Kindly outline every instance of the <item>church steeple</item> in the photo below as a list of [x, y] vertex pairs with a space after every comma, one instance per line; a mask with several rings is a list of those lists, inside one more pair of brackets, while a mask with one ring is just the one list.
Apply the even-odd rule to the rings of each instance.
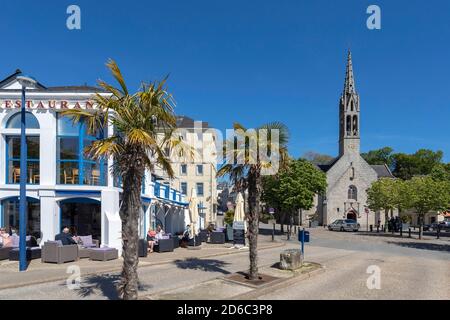
[[348, 52], [347, 64], [344, 91], [344, 93], [347, 94], [356, 93], [355, 83], [353, 71], [352, 57], [350, 49]]
[[356, 91], [351, 52], [349, 50], [347, 61], [344, 89], [340, 101], [340, 149], [340, 156], [349, 152], [360, 152], [360, 146], [360, 103], [359, 96]]

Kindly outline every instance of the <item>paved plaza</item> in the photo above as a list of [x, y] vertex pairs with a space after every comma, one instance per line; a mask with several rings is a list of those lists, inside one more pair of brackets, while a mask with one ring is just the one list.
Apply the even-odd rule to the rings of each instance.
[[[450, 291], [448, 286], [450, 254], [450, 238], [444, 236], [439, 241], [430, 236], [421, 241], [414, 239], [401, 238], [387, 234], [346, 233], [332, 232], [322, 228], [310, 229], [312, 242], [306, 246], [305, 260], [322, 264], [323, 271], [312, 276], [294, 281], [283, 287], [269, 291], [261, 291], [261, 295], [255, 294], [253, 298], [265, 299], [450, 299]], [[186, 299], [190, 297], [209, 299], [232, 299], [249, 291], [241, 286], [236, 286], [222, 280], [233, 273], [246, 270], [248, 266], [248, 252], [229, 249], [223, 245], [204, 245], [201, 250], [178, 249], [173, 253], [153, 254], [140, 262], [139, 275], [141, 283], [140, 297], [146, 299]], [[122, 260], [107, 262], [94, 262], [83, 260], [78, 262], [61, 265], [42, 264], [37, 261], [32, 262], [27, 273], [18, 273], [16, 263], [6, 262], [0, 263], [0, 299], [118, 299], [115, 289]], [[299, 243], [294, 239], [287, 241], [285, 235], [281, 235], [277, 232], [275, 244], [271, 242], [270, 230], [262, 227], [260, 239], [259, 262], [262, 272], [269, 272], [272, 265], [278, 261], [280, 252], [286, 249], [299, 247]], [[80, 265], [82, 281], [80, 288], [69, 289], [66, 283], [67, 267], [73, 265]], [[378, 266], [381, 272], [381, 289], [368, 290], [366, 283], [369, 276], [367, 270], [369, 266]], [[182, 288], [190, 288], [190, 296]]]

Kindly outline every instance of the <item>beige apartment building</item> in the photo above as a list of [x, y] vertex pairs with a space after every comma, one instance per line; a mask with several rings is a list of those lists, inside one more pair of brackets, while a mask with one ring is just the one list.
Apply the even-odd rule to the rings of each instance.
[[168, 184], [173, 188], [180, 190], [182, 194], [186, 195], [186, 199], [190, 199], [194, 189], [200, 204], [200, 215], [203, 228], [207, 227], [210, 222], [215, 223], [217, 218], [217, 187], [216, 176], [217, 168], [216, 131], [208, 126], [208, 122], [195, 121], [191, 118], [184, 116], [178, 116], [177, 121], [178, 133], [187, 146], [191, 147], [194, 153], [190, 156], [182, 156], [171, 154], [172, 166], [175, 176], [173, 179], [169, 179], [161, 170], [156, 169], [155, 173], [162, 180], [161, 183]]

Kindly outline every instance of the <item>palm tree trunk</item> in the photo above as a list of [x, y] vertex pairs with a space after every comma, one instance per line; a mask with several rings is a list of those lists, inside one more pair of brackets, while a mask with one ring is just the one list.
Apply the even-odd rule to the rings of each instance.
[[249, 174], [248, 197], [249, 210], [248, 219], [249, 225], [248, 229], [249, 247], [249, 258], [250, 260], [249, 277], [250, 280], [254, 280], [258, 279], [257, 248], [257, 242], [259, 230], [259, 214], [260, 196], [261, 180], [260, 175], [257, 169], [252, 168]]
[[123, 264], [121, 275], [121, 282], [119, 288], [119, 293], [124, 300], [136, 300], [138, 297], [138, 275], [137, 271], [138, 263], [138, 243], [139, 215], [142, 205], [141, 199], [142, 175], [138, 172], [143, 172], [143, 170], [128, 170], [124, 178], [123, 185], [123, 200], [120, 212], [122, 222]]

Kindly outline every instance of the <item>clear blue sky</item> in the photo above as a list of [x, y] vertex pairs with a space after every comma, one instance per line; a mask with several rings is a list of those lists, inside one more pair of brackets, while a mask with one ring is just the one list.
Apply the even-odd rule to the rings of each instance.
[[[156, 80], [170, 73], [170, 88], [178, 103], [177, 112], [208, 122], [220, 129], [228, 128], [237, 120], [250, 127], [274, 120], [283, 121], [291, 130], [291, 153], [297, 156], [309, 150], [336, 155], [338, 135], [338, 102], [343, 86], [347, 47], [352, 49], [357, 89], [361, 97], [362, 123], [362, 152], [388, 145], [400, 152], [413, 152], [419, 148], [442, 149], [445, 153], [445, 161], [450, 161], [450, 1], [394, 0], [340, 0], [293, 0], [287, 1], [239, 0], [173, 0], [169, 1], [137, 0], [89, 1], [85, 0], [31, 1], [19, 0], [0, 3], [1, 44], [0, 78], [19, 68], [49, 86], [56, 85], [94, 84], [98, 78], [111, 80], [104, 64], [109, 57], [117, 60], [131, 87], [137, 89], [141, 80]], [[82, 31], [69, 31], [66, 27], [66, 7], [71, 4], [80, 5], [82, 12]], [[374, 32], [366, 28], [366, 8], [372, 3], [382, 8], [382, 29]]]

